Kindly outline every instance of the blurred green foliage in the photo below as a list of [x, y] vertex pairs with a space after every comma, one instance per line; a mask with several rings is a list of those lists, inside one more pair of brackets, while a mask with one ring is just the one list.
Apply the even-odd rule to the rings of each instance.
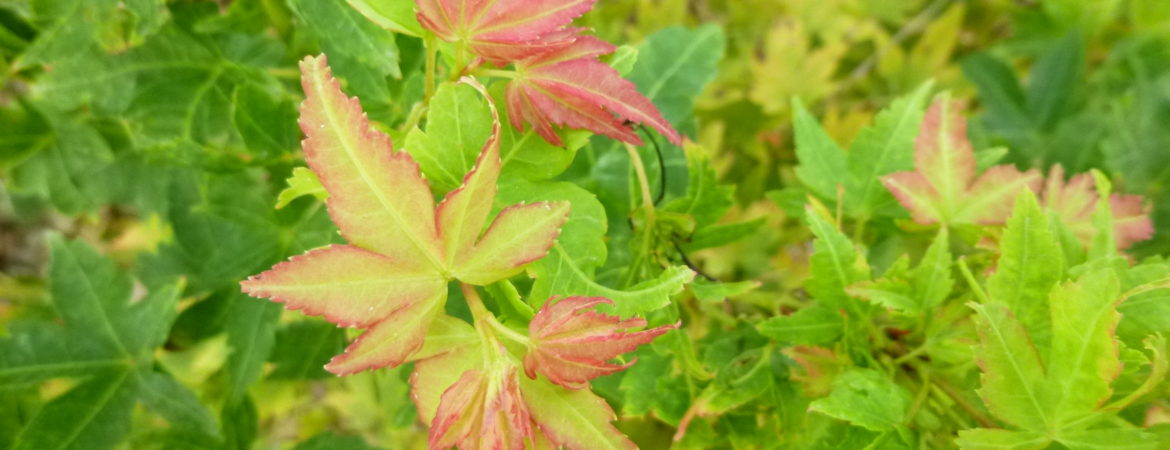
[[[1044, 352], [1075, 332], [1037, 325], [979, 297], [998, 254], [1018, 253], [1013, 232], [1061, 259], [1028, 262], [1049, 267], [1028, 286], [1038, 308], [1065, 308], [1059, 289], [1082, 289], [1085, 305], [1101, 304], [1170, 275], [1170, 200], [1170, 7], [1164, 0], [906, 0], [632, 0], [603, 2], [577, 22], [623, 47], [612, 60], [691, 142], [677, 148], [656, 136], [638, 150], [658, 202], [657, 221], [648, 228], [629, 154], [615, 140], [569, 131], [566, 149], [527, 139], [505, 123], [504, 152], [517, 158], [503, 170], [501, 202], [570, 199], [575, 210], [558, 245], [517, 284], [535, 306], [552, 295], [604, 295], [660, 324], [682, 319], [686, 325], [636, 352], [637, 365], [593, 383], [619, 414], [618, 426], [645, 448], [940, 448], [962, 445], [1047, 445], [1040, 431], [996, 407], [974, 355], [1007, 360], [978, 334], [1000, 324]], [[443, 85], [419, 129], [412, 109], [424, 96], [422, 40], [384, 29], [344, 2], [299, 0], [2, 0], [0, 4], [0, 375], [0, 446], [19, 448], [411, 448], [425, 446], [426, 432], [409, 400], [408, 367], [336, 378], [320, 369], [352, 334], [239, 293], [239, 280], [307, 249], [341, 241], [321, 201], [310, 195], [276, 199], [304, 163], [299, 149], [297, 59], [321, 52], [380, 129], [411, 151], [439, 192], [455, 188], [461, 175], [437, 176], [441, 168], [473, 159], [483, 138], [471, 136], [452, 155], [449, 129], [486, 114], [467, 89]], [[1057, 162], [1074, 174], [1100, 169], [1118, 192], [1143, 195], [1152, 208], [1155, 236], [1124, 254], [1073, 249], [1048, 229], [954, 229], [950, 235], [913, 224], [882, 187], [878, 176], [910, 168], [912, 142], [931, 91], [948, 91], [976, 111], [969, 135], [985, 160], [1045, 171]], [[1163, 339], [1149, 336], [1170, 332], [1170, 296], [1163, 290], [1140, 291], [1119, 305], [1118, 354], [1098, 353], [1125, 363], [1120, 373], [1082, 384], [1114, 393], [1110, 401], [1075, 410], [1095, 420], [1062, 435], [1068, 448], [1102, 448], [1122, 440], [1152, 448], [1170, 443]], [[867, 281], [905, 284], [904, 299], [863, 301], [845, 289]], [[1003, 264], [986, 286], [996, 299], [1006, 288]], [[949, 293], [925, 292], [924, 279], [947, 278]], [[873, 152], [894, 147], [898, 159], [883, 167]], [[1047, 218], [1022, 200], [1014, 217]], [[682, 294], [686, 266], [702, 271]], [[1111, 330], [1095, 343], [1113, 344]]]

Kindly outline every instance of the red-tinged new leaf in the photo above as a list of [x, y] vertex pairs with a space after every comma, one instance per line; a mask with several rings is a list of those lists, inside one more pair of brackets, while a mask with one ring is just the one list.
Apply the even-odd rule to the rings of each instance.
[[300, 126], [306, 136], [303, 146], [307, 163], [317, 175], [329, 194], [327, 203], [331, 217], [351, 244], [380, 253], [394, 260], [413, 261], [428, 261], [436, 267], [441, 267], [434, 213], [434, 200], [427, 184], [420, 174], [417, 165], [406, 152], [394, 153], [389, 137], [371, 127], [357, 99], [345, 96], [327, 65], [325, 56], [309, 57], [301, 62], [302, 82], [306, 97], [300, 108]]
[[1149, 239], [1153, 237], [1154, 231], [1153, 224], [1149, 216], [1149, 207], [1141, 196], [1135, 195], [1111, 194], [1110, 199], [1115, 231], [1115, 238], [1119, 249], [1125, 249], [1135, 243]]
[[[1050, 171], [1044, 186], [1043, 197], [1043, 206], [1058, 215], [1064, 224], [1082, 244], [1088, 247], [1097, 231], [1093, 223], [1093, 216], [1099, 197], [1095, 189], [1093, 177], [1087, 173], [1077, 174], [1065, 181], [1065, 174], [1062, 166], [1056, 165]], [[1122, 250], [1137, 242], [1150, 238], [1153, 233], [1153, 226], [1148, 214], [1148, 210], [1141, 196], [1133, 195], [1112, 194], [1110, 198], [1117, 247]]]
[[417, 15], [420, 24], [444, 40], [451, 42], [463, 40], [471, 51], [492, 61], [501, 62], [511, 61], [571, 42], [573, 35], [562, 30], [574, 19], [593, 8], [594, 0], [416, 0], [419, 10]]
[[334, 245], [291, 258], [267, 271], [241, 282], [242, 290], [250, 295], [267, 298], [285, 305], [289, 310], [300, 310], [309, 315], [320, 315], [340, 326], [366, 327], [383, 320], [406, 306], [441, 295], [446, 289], [446, 281], [429, 267], [417, 265], [417, 261], [397, 261], [358, 247]]
[[382, 367], [393, 367], [406, 362], [411, 355], [422, 347], [430, 324], [441, 311], [443, 303], [442, 299], [446, 293], [442, 292], [438, 297], [422, 300], [398, 309], [388, 317], [373, 325], [347, 348], [344, 353], [333, 358], [324, 368], [329, 371], [338, 375], [347, 375]]
[[977, 177], [974, 153], [966, 136], [966, 124], [957, 103], [941, 99], [935, 101], [927, 112], [915, 143], [915, 171], [895, 173], [882, 178], [882, 182], [904, 207], [910, 211], [914, 220], [922, 224], [1002, 224], [1010, 213], [1015, 197], [1025, 189], [1037, 190], [1041, 181], [1040, 172], [1033, 170], [1022, 172], [1009, 165], [992, 167]]
[[514, 275], [520, 271], [524, 265], [545, 256], [559, 234], [561, 227], [567, 219], [570, 209], [569, 202], [540, 202], [526, 205], [513, 205], [502, 210], [476, 245], [461, 259], [454, 264], [453, 271], [456, 278], [469, 283], [483, 285]]
[[570, 390], [550, 383], [542, 378], [534, 380], [520, 377], [520, 390], [528, 407], [528, 412], [541, 433], [557, 446], [572, 450], [601, 450], [636, 449], [635, 445], [610, 423], [617, 417], [605, 401], [588, 390]]
[[481, 354], [482, 347], [477, 335], [477, 340], [468, 345], [418, 361], [411, 375], [411, 397], [416, 406], [420, 420], [427, 426], [431, 426], [438, 410], [442, 394], [460, 378], [464, 372], [483, 369], [483, 358]]
[[[465, 176], [463, 185], [448, 194], [436, 212], [433, 197], [414, 160], [405, 152], [394, 153], [388, 137], [372, 129], [357, 100], [345, 96], [322, 56], [301, 62], [306, 100], [301, 107], [301, 126], [307, 136], [303, 143], [308, 163], [328, 193], [329, 213], [351, 245], [328, 247], [294, 258], [240, 284], [244, 292], [285, 304], [287, 308], [325, 317], [338, 325], [368, 328], [343, 354], [334, 358], [325, 369], [340, 375], [404, 363], [422, 348], [435, 317], [441, 313], [446, 297], [446, 283], [453, 277], [469, 283], [485, 285], [520, 272], [523, 265], [545, 256], [569, 213], [569, 203], [545, 203], [507, 207], [479, 240], [493, 203], [500, 169], [498, 116], [483, 87], [472, 80], [467, 82], [485, 94], [493, 113], [494, 128], [474, 168]], [[428, 348], [421, 357], [437, 355], [450, 350], [441, 345]]]
[[530, 378], [535, 378], [538, 372], [553, 382], [570, 389], [586, 388], [590, 379], [624, 370], [632, 364], [613, 364], [609, 361], [642, 345], [648, 343], [660, 335], [677, 328], [678, 324], [663, 326], [643, 331], [631, 332], [626, 330], [645, 327], [647, 322], [642, 318], [623, 319], [593, 311], [597, 304], [613, 304], [611, 300], [604, 298], [570, 297], [555, 302], [551, 301], [534, 316], [528, 327], [533, 346], [524, 360], [525, 371]]
[[[674, 144], [681, 145], [681, 137], [649, 99], [639, 93], [633, 83], [622, 78], [616, 70], [598, 60], [597, 56], [614, 51], [612, 46], [592, 37], [582, 36], [569, 46], [517, 62], [518, 75], [509, 86], [508, 98], [512, 119], [521, 118], [530, 123], [548, 141], [560, 146], [560, 139], [550, 131], [553, 124], [586, 129], [637, 145], [641, 145], [641, 139], [623, 121], [645, 124], [655, 129]], [[520, 129], [522, 122], [513, 119], [514, 124]]]
[[532, 438], [532, 429], [527, 407], [520, 394], [517, 371], [513, 366], [496, 371], [486, 372], [468, 370], [442, 394], [439, 406], [431, 427], [429, 437], [429, 447], [435, 449], [456, 446], [461, 449], [499, 449], [524, 450], [526, 441]]

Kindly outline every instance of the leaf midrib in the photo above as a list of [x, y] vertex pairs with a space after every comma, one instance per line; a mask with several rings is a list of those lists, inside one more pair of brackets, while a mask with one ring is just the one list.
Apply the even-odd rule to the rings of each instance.
[[[329, 100], [332, 96], [324, 84], [328, 82], [327, 77], [320, 67], [315, 67], [314, 85], [318, 95], [322, 102], [322, 109], [337, 140], [341, 143], [346, 155], [357, 170], [362, 180], [379, 201], [383, 207], [397, 223], [407, 237], [418, 251], [423, 254], [436, 269], [440, 269], [444, 267], [442, 263], [421, 241], [415, 234], [410, 222], [405, 220], [393, 204], [377, 186], [355, 152], [356, 145], [349, 134], [339, 131], [345, 129], [333, 108]], [[344, 94], [339, 91], [341, 102], [347, 101]], [[366, 130], [359, 130], [360, 134]]]

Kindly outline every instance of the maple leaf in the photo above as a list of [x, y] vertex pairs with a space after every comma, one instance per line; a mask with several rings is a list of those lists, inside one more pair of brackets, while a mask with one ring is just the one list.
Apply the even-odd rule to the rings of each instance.
[[476, 370], [468, 370], [442, 394], [439, 406], [429, 436], [429, 447], [434, 448], [446, 448], [457, 446], [462, 449], [490, 448], [495, 449], [524, 449], [525, 439], [532, 436], [531, 418], [519, 392], [517, 371], [514, 366], [503, 368], [495, 374]]
[[[534, 448], [636, 448], [611, 422], [616, 418], [608, 404], [587, 389], [571, 390], [555, 385], [544, 377], [528, 378], [520, 377], [516, 362], [498, 342], [475, 340], [462, 345], [444, 346], [446, 350], [417, 361], [410, 380], [412, 387], [411, 396], [424, 423], [431, 426], [430, 447], [435, 448], [521, 448], [525, 442], [531, 442]], [[468, 323], [445, 316], [440, 322], [443, 336], [464, 336], [477, 332]]]
[[507, 92], [508, 109], [511, 121], [521, 132], [526, 121], [544, 138], [555, 145], [561, 145], [561, 140], [553, 130], [552, 125], [563, 125], [575, 128], [585, 128], [621, 141], [641, 146], [642, 140], [625, 121], [650, 125], [674, 144], [681, 145], [681, 137], [650, 100], [638, 92], [635, 85], [622, 77], [615, 69], [597, 59], [598, 56], [614, 52], [615, 46], [590, 36], [581, 36], [569, 45], [543, 52], [515, 62], [516, 76], [509, 84]]
[[[1095, 190], [1093, 177], [1087, 172], [1071, 176], [1066, 183], [1063, 167], [1059, 164], [1052, 167], [1045, 182], [1042, 199], [1043, 206], [1059, 215], [1063, 222], [1080, 242], [1087, 247], [1092, 241], [1097, 231], [1093, 223], [1093, 216], [1099, 197]], [[1153, 235], [1153, 226], [1148, 214], [1148, 208], [1140, 195], [1111, 194], [1110, 201], [1117, 247], [1121, 251], [1136, 242], [1148, 239]]]
[[417, 16], [420, 24], [440, 38], [449, 42], [462, 42], [471, 51], [493, 62], [506, 62], [572, 43], [577, 31], [563, 29], [574, 19], [592, 8], [595, 0], [497, 0], [491, 1], [415, 0], [419, 10]]
[[937, 98], [925, 115], [920, 132], [915, 142], [915, 171], [895, 173], [881, 178], [883, 184], [911, 214], [914, 221], [923, 224], [941, 223], [946, 225], [963, 223], [988, 225], [1002, 224], [1009, 214], [1016, 196], [1025, 189], [1037, 190], [1042, 179], [1040, 173], [1034, 169], [1022, 172], [1010, 165], [995, 165], [976, 177], [976, 162], [974, 152], [966, 135], [966, 124], [961, 112], [961, 104]]
[[624, 364], [613, 364], [608, 361], [651, 341], [656, 337], [677, 328], [679, 324], [668, 325], [637, 332], [627, 332], [628, 329], [646, 327], [646, 321], [641, 318], [622, 319], [590, 310], [598, 304], [614, 304], [611, 300], [599, 297], [569, 297], [558, 301], [550, 300], [533, 318], [529, 325], [529, 332], [533, 347], [524, 359], [525, 371], [530, 378], [536, 378], [536, 372], [543, 374], [552, 382], [570, 389], [580, 389], [588, 387], [588, 380], [599, 376], [611, 374], [629, 368], [635, 361]]
[[479, 286], [518, 274], [526, 264], [544, 256], [557, 237], [571, 206], [566, 202], [543, 202], [509, 206], [500, 212], [485, 232], [483, 228], [491, 211], [500, 169], [498, 120], [473, 169], [465, 176], [462, 186], [448, 193], [436, 210], [428, 184], [420, 175], [418, 166], [407, 152], [394, 152], [389, 138], [371, 127], [356, 98], [345, 97], [323, 56], [302, 61], [302, 83], [307, 98], [301, 106], [300, 126], [307, 137], [303, 143], [307, 163], [326, 189], [329, 214], [349, 244], [328, 246], [294, 257], [240, 283], [245, 293], [284, 304], [286, 308], [320, 316], [338, 325], [369, 329], [325, 367], [339, 376], [402, 363], [422, 346], [429, 326], [444, 308], [447, 281], [454, 279]]

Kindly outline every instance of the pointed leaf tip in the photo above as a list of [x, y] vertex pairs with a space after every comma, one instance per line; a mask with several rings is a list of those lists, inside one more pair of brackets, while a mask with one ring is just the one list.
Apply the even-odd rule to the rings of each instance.
[[524, 359], [525, 373], [531, 378], [536, 378], [537, 373], [544, 375], [552, 382], [569, 389], [582, 389], [588, 387], [588, 381], [599, 376], [615, 373], [631, 366], [634, 361], [624, 364], [613, 364], [609, 361], [642, 345], [650, 342], [656, 337], [679, 327], [681, 322], [641, 331], [631, 332], [627, 330], [646, 326], [646, 321], [640, 318], [622, 319], [591, 310], [599, 304], [614, 304], [611, 300], [599, 297], [569, 297], [558, 301], [551, 298], [530, 322], [529, 331], [533, 346]]
[[411, 262], [397, 261], [367, 250], [347, 245], [333, 245], [296, 256], [240, 283], [243, 292], [256, 297], [265, 298], [284, 305], [288, 310], [300, 310], [309, 315], [319, 315], [340, 326], [366, 327], [383, 320], [397, 310], [420, 300], [434, 297], [439, 292], [445, 290], [445, 280], [438, 274], [426, 267]]
[[453, 272], [458, 279], [475, 285], [485, 285], [515, 275], [527, 264], [544, 257], [559, 235], [562, 226], [568, 218], [571, 208], [570, 203], [558, 201], [511, 205], [500, 212], [479, 241], [466, 256], [466, 258], [456, 262]]
[[966, 135], [966, 123], [961, 111], [963, 104], [940, 97], [929, 108], [922, 122], [920, 132], [915, 141], [915, 170], [911, 172], [898, 172], [881, 178], [882, 183], [911, 214], [915, 221], [922, 224], [944, 223], [949, 224], [961, 223], [987, 225], [1001, 225], [1011, 211], [1012, 200], [1023, 190], [1037, 191], [1042, 180], [1038, 170], [1022, 172], [1010, 165], [994, 166], [976, 177], [976, 162], [973, 149]]
[[394, 153], [388, 136], [372, 128], [357, 99], [345, 96], [323, 57], [307, 58], [301, 63], [302, 85], [307, 96], [301, 107], [300, 125], [306, 136], [303, 142], [306, 161], [319, 178], [329, 195], [326, 201], [330, 215], [348, 241], [354, 245], [374, 251], [396, 260], [427, 261], [436, 268], [442, 267], [434, 215], [434, 202], [428, 185], [422, 177], [414, 160], [405, 152]]

